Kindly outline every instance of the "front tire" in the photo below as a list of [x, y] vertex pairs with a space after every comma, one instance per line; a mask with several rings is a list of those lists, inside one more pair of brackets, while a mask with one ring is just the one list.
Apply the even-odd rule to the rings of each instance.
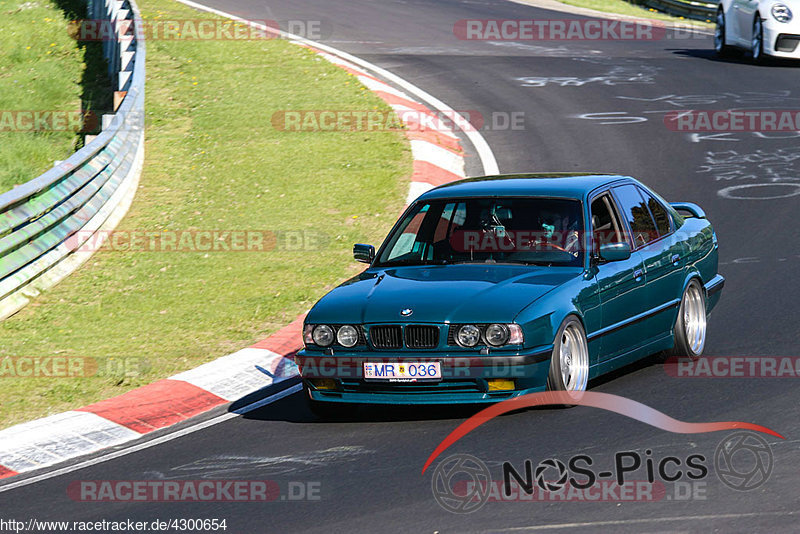
[[753, 30], [751, 42], [751, 56], [754, 63], [763, 63], [765, 55], [764, 54], [763, 31], [763, 24], [760, 15], [757, 13], [753, 23]]
[[589, 372], [589, 361], [588, 344], [584, 328], [580, 321], [574, 315], [570, 315], [562, 323], [556, 336], [547, 383], [547, 391], [564, 391], [577, 398], [586, 390]]
[[704, 290], [697, 280], [692, 280], [684, 291], [674, 329], [674, 347], [670, 354], [672, 356], [695, 359], [701, 356], [705, 345], [707, 328], [706, 301]]

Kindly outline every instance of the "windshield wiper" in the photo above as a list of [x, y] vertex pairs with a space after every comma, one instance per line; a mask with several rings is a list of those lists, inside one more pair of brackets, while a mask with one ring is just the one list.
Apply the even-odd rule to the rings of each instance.
[[523, 261], [503, 260], [499, 261], [493, 260], [458, 260], [447, 263], [452, 265], [457, 264], [464, 264], [487, 265], [507, 265], [511, 264], [524, 265], [551, 266], [554, 262], [532, 261]]
[[433, 266], [456, 265], [468, 264], [475, 265], [513, 265], [542, 266], [549, 267], [555, 265], [567, 265], [563, 262], [543, 261], [503, 260], [501, 261], [489, 260], [455, 260], [451, 261], [445, 260], [412, 260], [399, 260], [376, 265], [375, 267], [383, 268], [387, 268], [403, 266]]
[[511, 261], [507, 263], [529, 265], [540, 266], [544, 266], [548, 267], [553, 266], [555, 262], [535, 261]]
[[405, 260], [398, 260], [386, 262], [379, 264], [375, 265], [375, 267], [384, 268], [396, 267], [401, 266], [421, 266], [444, 265], [448, 263], [445, 261], [424, 260], [414, 259], [407, 259]]

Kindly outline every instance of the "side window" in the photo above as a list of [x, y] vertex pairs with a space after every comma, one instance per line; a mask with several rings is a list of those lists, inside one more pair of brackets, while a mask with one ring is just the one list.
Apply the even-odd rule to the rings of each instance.
[[624, 185], [613, 188], [620, 201], [623, 217], [627, 220], [632, 232], [632, 240], [635, 248], [638, 248], [657, 238], [658, 236], [655, 223], [645, 202], [638, 190], [634, 185]]
[[655, 221], [656, 227], [660, 236], [670, 233], [672, 228], [670, 217], [666, 209], [662, 204], [646, 191], [640, 188], [638, 189], [645, 200]]
[[593, 240], [596, 248], [604, 244], [608, 244], [620, 242], [625, 242], [623, 228], [618, 214], [610, 195], [604, 193], [593, 200], [590, 208]]

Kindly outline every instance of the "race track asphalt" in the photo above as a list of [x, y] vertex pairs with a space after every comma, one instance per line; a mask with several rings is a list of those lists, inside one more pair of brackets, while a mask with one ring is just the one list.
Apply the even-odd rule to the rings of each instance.
[[[346, 422], [318, 422], [298, 394], [239, 417], [149, 449], [0, 494], [3, 510], [14, 517], [65, 520], [207, 518], [227, 518], [228, 532], [491, 532], [509, 529], [638, 532], [788, 532], [797, 530], [798, 451], [800, 391], [794, 378], [678, 378], [668, 375], [659, 359], [651, 358], [591, 385], [593, 390], [633, 398], [684, 422], [743, 421], [764, 425], [786, 436], [786, 441], [766, 435], [774, 456], [774, 469], [767, 483], [752, 491], [736, 491], [721, 483], [712, 465], [716, 446], [729, 432], [687, 435], [666, 432], [613, 413], [589, 408], [530, 410], [497, 418], [456, 443], [447, 453], [468, 453], [487, 463], [495, 479], [502, 478], [501, 463], [508, 460], [521, 471], [524, 460], [567, 459], [580, 452], [593, 456], [598, 467], [611, 469], [616, 452], [652, 450], [652, 457], [704, 455], [711, 467], [698, 499], [681, 500], [671, 493], [654, 502], [490, 502], [472, 514], [454, 514], [439, 507], [431, 492], [432, 469], [421, 475], [422, 465], [437, 445], [472, 412], [468, 409], [362, 410]], [[784, 62], [757, 67], [743, 58], [715, 59], [710, 37], [682, 35], [647, 41], [480, 42], [457, 39], [453, 26], [461, 19], [570, 19], [579, 17], [500, 0], [296, 0], [277, 2], [258, 0], [204, 0], [205, 5], [254, 19], [321, 21], [321, 41], [389, 69], [458, 110], [474, 110], [490, 121], [523, 112], [522, 127], [482, 130], [503, 172], [554, 171], [601, 171], [635, 175], [671, 201], [693, 201], [704, 207], [720, 238], [720, 271], [727, 279], [721, 302], [709, 320], [707, 356], [797, 356], [800, 251], [798, 247], [800, 168], [799, 133], [694, 135], [670, 130], [664, 122], [665, 112], [690, 109], [790, 109], [799, 107], [798, 67]], [[66, 488], [76, 480], [200, 479], [275, 480], [287, 499], [268, 503], [81, 503], [68, 498]], [[285, 492], [290, 484], [318, 489], [319, 500], [291, 500]], [[475, 155], [467, 144], [469, 174], [481, 172]]]

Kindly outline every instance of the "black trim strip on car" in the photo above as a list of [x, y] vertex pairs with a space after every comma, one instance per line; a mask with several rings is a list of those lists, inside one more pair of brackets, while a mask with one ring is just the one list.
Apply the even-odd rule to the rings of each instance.
[[678, 306], [682, 300], [676, 299], [662, 305], [630, 318], [595, 332], [587, 336], [587, 341], [606, 335], [639, 322], [668, 309]]
[[473, 360], [477, 358], [481, 359], [483, 364], [490, 365], [504, 365], [513, 366], [528, 365], [548, 360], [552, 357], [552, 347], [535, 353], [511, 356], [492, 356], [484, 357], [475, 355], [453, 356], [446, 356], [443, 360], [455, 360], [464, 359]]

